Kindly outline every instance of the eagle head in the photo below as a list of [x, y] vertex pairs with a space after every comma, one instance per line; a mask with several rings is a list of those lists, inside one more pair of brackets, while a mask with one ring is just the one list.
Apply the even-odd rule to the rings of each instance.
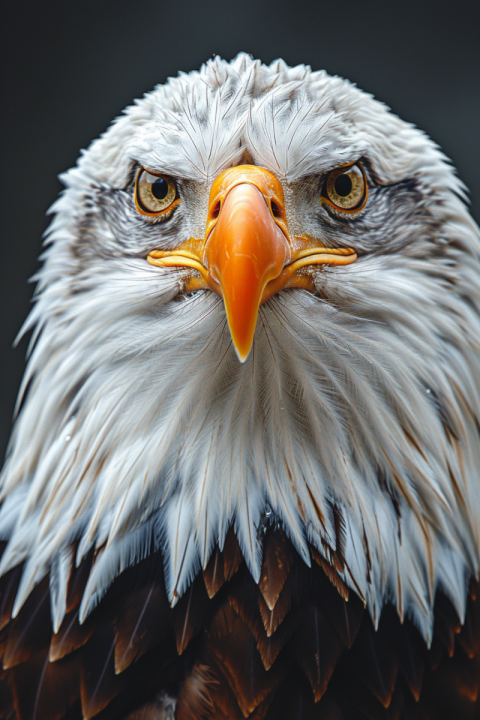
[[479, 571], [480, 468], [480, 333], [479, 232], [464, 206], [464, 189], [445, 157], [424, 134], [345, 80], [276, 61], [268, 67], [242, 53], [230, 64], [216, 57], [198, 71], [168, 80], [126, 111], [62, 178], [66, 190], [53, 207], [34, 306], [23, 331], [33, 330], [28, 366], [20, 394], [19, 409], [2, 478], [1, 537], [7, 542], [0, 573], [24, 563], [13, 614], [17, 614], [34, 586], [49, 572], [53, 623], [57, 630], [65, 614], [66, 571], [93, 550], [96, 558], [82, 596], [81, 621], [95, 608], [118, 573], [161, 547], [168, 599], [174, 605], [232, 526], [253, 580], [260, 579], [262, 528], [272, 522], [281, 527], [308, 566], [313, 546], [328, 563], [341, 544], [345, 564], [339, 571], [344, 583], [360, 596], [375, 622], [387, 600], [412, 618], [428, 640], [432, 632], [434, 591], [441, 587], [463, 617], [468, 579]]

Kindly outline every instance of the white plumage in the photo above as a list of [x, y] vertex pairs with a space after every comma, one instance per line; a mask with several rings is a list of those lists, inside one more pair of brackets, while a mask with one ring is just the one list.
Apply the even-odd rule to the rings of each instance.
[[[67, 189], [54, 206], [35, 305], [23, 331], [34, 330], [20, 408], [2, 478], [1, 537], [8, 541], [0, 573], [25, 562], [13, 613], [17, 614], [34, 586], [50, 571], [53, 624], [58, 629], [65, 613], [65, 593], [70, 568], [94, 546], [99, 551], [83, 597], [80, 617], [85, 618], [121, 571], [161, 545], [166, 566], [168, 595], [173, 605], [233, 524], [252, 576], [258, 581], [261, 563], [258, 530], [266, 513], [274, 512], [306, 564], [310, 563], [307, 541], [329, 559], [329, 547], [335, 550], [332, 507], [338, 508], [345, 522], [345, 582], [363, 598], [375, 623], [386, 600], [414, 619], [427, 641], [431, 638], [435, 589], [442, 588], [463, 618], [467, 580], [479, 573], [480, 468], [479, 233], [464, 205], [464, 189], [441, 152], [422, 132], [391, 114], [386, 107], [344, 80], [278, 61], [267, 67], [241, 54], [230, 64], [215, 58], [199, 71], [169, 81], [129, 108], [62, 179]], [[315, 279], [318, 296], [294, 288], [274, 296], [260, 308], [252, 353], [241, 365], [233, 349], [221, 298], [206, 290], [183, 296], [185, 270], [149, 266], [144, 258], [152, 249], [170, 249], [188, 237], [203, 237], [211, 183], [223, 169], [246, 162], [269, 169], [282, 182], [291, 232], [318, 237], [325, 246], [352, 246], [360, 256], [353, 265], [318, 269]], [[330, 213], [318, 202], [318, 180], [333, 168], [361, 160], [367, 169], [371, 196], [365, 209], [348, 222]], [[176, 178], [182, 202], [167, 223], [141, 217], [134, 208], [132, 180], [139, 165]]]

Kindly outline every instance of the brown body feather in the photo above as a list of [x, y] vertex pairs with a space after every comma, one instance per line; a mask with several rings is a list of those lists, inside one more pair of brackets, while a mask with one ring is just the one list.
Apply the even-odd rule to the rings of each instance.
[[[172, 610], [166, 598], [160, 553], [151, 556], [122, 574], [99, 605], [81, 626], [78, 621], [78, 607], [93, 558], [89, 557], [70, 579], [68, 612], [57, 634], [52, 633], [47, 580], [37, 586], [14, 621], [9, 619], [19, 574], [14, 570], [0, 581], [3, 628], [1, 632], [0, 718], [4, 720], [114, 720], [163, 720], [166, 716], [163, 697], [177, 697], [176, 720], [393, 720], [473, 720], [480, 717], [480, 603], [477, 584], [472, 584], [466, 619], [463, 627], [447, 597], [437, 592], [434, 639], [430, 650], [410, 620], [401, 623], [393, 606], [385, 606], [377, 631], [356, 594], [348, 590], [334, 569], [312, 548], [312, 568], [306, 566], [282, 531], [269, 527], [263, 535], [264, 558], [259, 584], [253, 582], [231, 529], [222, 552], [217, 547], [205, 571], [199, 574]], [[341, 552], [334, 564], [342, 563]]]

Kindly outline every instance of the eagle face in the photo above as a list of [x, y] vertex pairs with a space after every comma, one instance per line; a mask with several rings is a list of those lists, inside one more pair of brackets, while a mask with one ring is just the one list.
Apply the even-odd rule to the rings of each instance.
[[66, 569], [94, 550], [96, 559], [83, 594], [79, 618], [86, 619], [118, 574], [158, 548], [163, 552], [168, 600], [174, 605], [232, 526], [251, 575], [258, 582], [262, 561], [261, 530], [274, 519], [309, 566], [311, 545], [329, 562], [341, 539], [345, 562], [341, 579], [360, 596], [376, 623], [387, 599], [414, 620], [428, 642], [431, 637], [435, 590], [441, 587], [463, 618], [468, 578], [478, 575], [480, 502], [478, 419], [480, 415], [479, 233], [463, 204], [464, 190], [444, 156], [423, 133], [390, 113], [386, 107], [344, 80], [278, 61], [267, 67], [242, 54], [229, 64], [216, 57], [199, 71], [168, 81], [126, 111], [62, 178], [67, 189], [51, 210], [55, 213], [46, 242], [35, 307], [24, 328], [33, 331], [29, 363], [21, 393], [23, 398], [2, 477], [1, 537], [7, 541], [0, 573], [25, 563], [13, 611], [15, 617], [36, 584], [50, 572], [53, 624], [58, 629], [66, 612]]

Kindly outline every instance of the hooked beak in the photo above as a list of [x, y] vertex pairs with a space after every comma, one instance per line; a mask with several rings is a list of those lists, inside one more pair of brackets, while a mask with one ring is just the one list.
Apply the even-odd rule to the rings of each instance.
[[290, 258], [290, 248], [287, 238], [272, 217], [271, 211], [258, 187], [247, 183], [241, 183], [233, 187], [225, 197], [217, 222], [206, 243], [204, 257], [216, 290], [223, 298], [231, 334], [239, 359], [243, 362], [249, 354], [253, 340], [259, 307], [262, 301], [264, 291], [269, 282], [277, 278]]
[[186, 266], [198, 271], [202, 278], [192, 277], [188, 290], [208, 287], [223, 298], [232, 340], [240, 361], [246, 360], [252, 347], [259, 307], [274, 294], [288, 287], [301, 287], [314, 291], [313, 279], [305, 272], [297, 272], [305, 266], [323, 264], [349, 264], [357, 259], [355, 252], [347, 248], [321, 248], [310, 236], [290, 237], [285, 210], [283, 189], [278, 179], [266, 169], [248, 165], [228, 169], [218, 176], [211, 188], [205, 238], [200, 240], [192, 238], [174, 251], [152, 251], [147, 258], [149, 263], [160, 266]]

